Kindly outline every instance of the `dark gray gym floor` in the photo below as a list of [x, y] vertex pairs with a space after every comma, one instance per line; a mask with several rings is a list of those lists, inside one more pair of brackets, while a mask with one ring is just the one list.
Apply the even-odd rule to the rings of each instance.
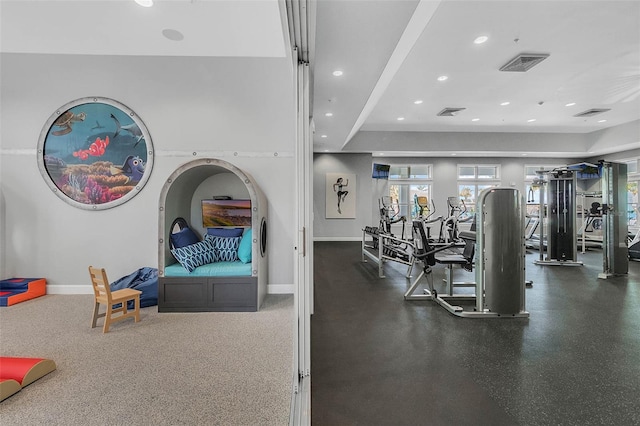
[[[457, 318], [431, 301], [404, 301], [403, 295], [408, 285], [405, 266], [390, 261], [385, 267], [387, 278], [379, 280], [375, 265], [361, 262], [359, 242], [315, 242], [315, 312], [311, 320], [312, 422], [314, 426], [373, 425], [640, 425], [640, 262], [630, 262], [629, 275], [600, 281], [597, 276], [602, 270], [602, 252], [596, 249], [578, 255], [586, 266], [575, 267], [534, 265], [538, 251], [527, 255], [527, 279], [533, 280], [533, 287], [526, 290], [526, 306], [531, 318], [487, 319]], [[474, 280], [474, 274], [456, 268], [454, 280]], [[437, 284], [444, 276], [443, 266], [436, 265], [433, 273]]]

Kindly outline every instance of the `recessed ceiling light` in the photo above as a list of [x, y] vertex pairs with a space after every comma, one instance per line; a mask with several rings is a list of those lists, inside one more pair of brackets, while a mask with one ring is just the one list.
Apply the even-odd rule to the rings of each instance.
[[570, 102], [572, 103], [568, 103], [564, 106], [568, 107], [576, 105], [576, 103], [574, 102]]
[[486, 36], [478, 36], [474, 41], [475, 44], [481, 44], [487, 41], [488, 39], [488, 37]]
[[455, 153], [450, 154], [453, 156], [454, 156], [458, 155]]
[[328, 135], [325, 134], [321, 135], [321, 138], [327, 138], [327, 136]]
[[334, 113], [329, 112], [325, 113], [325, 115], [326, 117], [330, 117], [334, 115], [332, 114]]
[[415, 99], [414, 104], [422, 104], [423, 102], [423, 100], [416, 100]]
[[324, 152], [329, 152], [329, 149], [325, 149]]
[[444, 75], [440, 76], [436, 79], [439, 81], [446, 81], [448, 78], [448, 76]]
[[527, 156], [527, 154], [525, 153], [520, 154], [523, 156]]
[[337, 77], [337, 76], [341, 76], [343, 75], [343, 71], [339, 70], [334, 70], [332, 74]]
[[603, 120], [599, 120], [598, 123], [602, 123], [608, 121], [605, 119], [601, 119]]
[[135, 0], [136, 3], [141, 6], [145, 7], [149, 7], [153, 6], [153, 0]]
[[475, 122], [476, 122], [480, 120], [479, 118], [474, 118], [470, 121]]
[[534, 119], [530, 119], [526, 121], [528, 122], [535, 122], [536, 121], [535, 117]]
[[163, 29], [162, 32], [163, 36], [168, 39], [174, 41], [181, 41], [184, 39], [184, 35], [180, 32], [178, 30], [172, 29]]
[[403, 117], [398, 117], [397, 119], [398, 121], [402, 121], [406, 119]]
[[499, 105], [503, 106], [506, 106], [510, 104], [510, 102], [508, 101], [504, 101], [506, 102], [503, 102]]

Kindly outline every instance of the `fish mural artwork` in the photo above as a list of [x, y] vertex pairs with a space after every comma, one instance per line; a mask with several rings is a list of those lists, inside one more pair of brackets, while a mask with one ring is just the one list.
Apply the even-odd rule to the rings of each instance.
[[38, 160], [41, 173], [55, 194], [67, 202], [79, 208], [96, 210], [110, 208], [127, 201], [136, 195], [149, 178], [153, 160], [153, 151], [149, 134], [143, 122], [128, 108], [116, 101], [105, 98], [83, 98], [66, 104], [46, 122], [39, 141]]
[[70, 111], [67, 111], [59, 117], [52, 125], [59, 129], [51, 132], [51, 134], [55, 136], [60, 136], [65, 135], [71, 132], [73, 123], [85, 120], [86, 116], [85, 112], [78, 112], [77, 114]]
[[103, 156], [109, 143], [109, 136], [106, 136], [104, 140], [100, 139], [100, 137], [96, 138], [95, 142], [90, 145], [89, 149], [80, 150], [73, 152], [73, 156], [81, 159], [82, 160], [87, 160], [89, 156]]
[[111, 166], [110, 169], [111, 174], [114, 176], [122, 174], [128, 178], [128, 182], [138, 182], [142, 179], [145, 170], [145, 166], [143, 160], [136, 156], [136, 157], [130, 155], [125, 161], [122, 167], [115, 166]]
[[120, 121], [111, 113], [111, 117], [115, 122], [117, 127], [115, 132], [113, 136], [115, 139], [120, 133], [120, 132], [124, 130], [136, 138], [136, 143], [134, 144], [134, 148], [144, 137], [139, 127], [135, 123], [127, 125], [121, 125]]

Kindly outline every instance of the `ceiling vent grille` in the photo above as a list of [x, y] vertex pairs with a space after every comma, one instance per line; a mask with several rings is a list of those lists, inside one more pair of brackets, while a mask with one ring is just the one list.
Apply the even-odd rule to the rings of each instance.
[[436, 115], [438, 116], [455, 116], [461, 111], [465, 110], [467, 108], [453, 108], [449, 107], [451, 108], [446, 108], [441, 111]]
[[551, 55], [547, 54], [536, 54], [522, 53], [511, 60], [500, 68], [500, 71], [509, 72], [525, 72], [541, 62], [545, 59]]
[[591, 117], [595, 115], [610, 111], [610, 109], [598, 108], [594, 108], [579, 113], [573, 116], [578, 117]]

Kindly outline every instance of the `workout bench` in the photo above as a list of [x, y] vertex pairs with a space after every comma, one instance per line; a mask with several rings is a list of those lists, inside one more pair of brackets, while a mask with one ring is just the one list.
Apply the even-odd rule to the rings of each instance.
[[457, 282], [453, 282], [453, 266], [458, 265], [469, 272], [473, 272], [473, 260], [475, 249], [475, 235], [471, 235], [473, 232], [461, 231], [461, 238], [465, 240], [465, 246], [462, 254], [438, 254], [434, 256], [437, 263], [445, 265], [445, 280], [448, 295], [453, 295], [454, 287], [475, 287], [476, 283], [471, 281]]

